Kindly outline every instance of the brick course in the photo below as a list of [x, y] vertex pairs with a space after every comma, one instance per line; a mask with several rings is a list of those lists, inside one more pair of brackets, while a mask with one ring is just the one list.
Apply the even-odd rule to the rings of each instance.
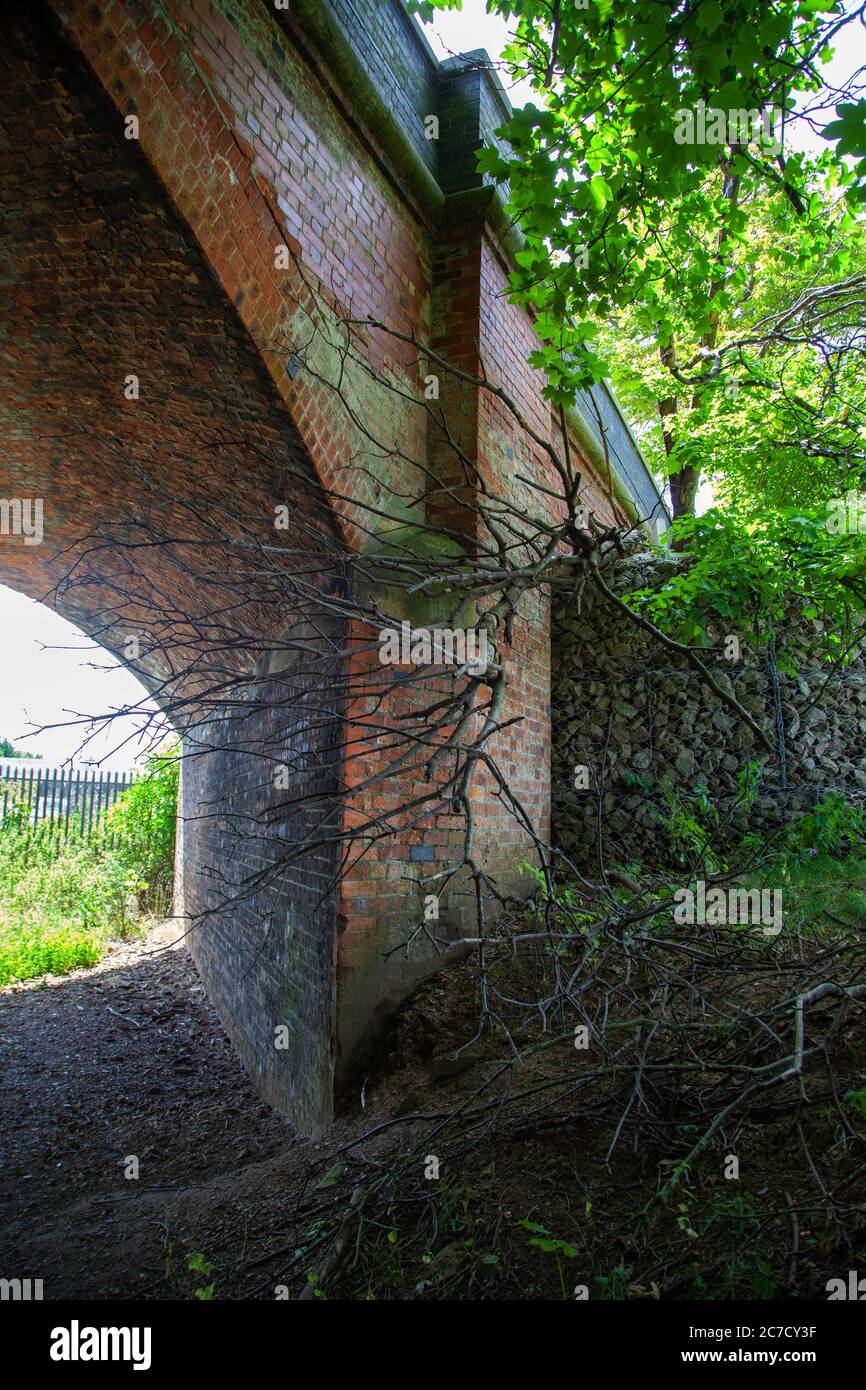
[[[555, 440], [559, 429], [526, 357], [537, 342], [528, 316], [506, 302], [508, 254], [480, 204], [434, 216], [298, 19], [259, 0], [118, 0], [104, 6], [55, 0], [4, 21], [0, 203], [8, 235], [2, 263], [2, 356], [12, 385], [3, 402], [5, 490], [44, 496], [59, 542], [74, 543], [100, 523], [117, 528], [142, 508], [165, 512], [165, 497], [188, 494], [267, 529], [275, 501], [289, 501], [294, 521], [285, 546], [312, 553], [362, 547], [371, 505], [387, 509], [396, 490], [415, 498], [471, 552], [479, 538], [470, 496], [437, 488], [408, 463], [380, 456], [329, 389], [341, 316], [371, 317], [426, 342], [467, 371], [485, 363], [541, 434]], [[262, 1092], [305, 1129], [322, 1128], [330, 1115], [332, 1069], [345, 1082], [362, 1066], [378, 1024], [437, 958], [386, 953], [418, 922], [425, 873], [454, 857], [459, 831], [443, 814], [352, 856], [336, 890], [321, 893], [335, 866], [325, 855], [214, 918], [193, 942], [204, 980]], [[395, 1], [329, 0], [325, 9], [353, 42], [420, 164], [446, 195], [484, 194], [470, 152], [501, 118], [501, 100], [484, 73], [434, 64]], [[221, 752], [192, 758], [184, 781], [183, 890], [186, 911], [207, 911], [248, 874], [273, 866], [277, 839], [245, 855], [242, 827], [274, 806], [270, 780], [223, 736]], [[502, 736], [502, 765], [514, 793], [546, 829], [549, 803], [549, 614], [542, 596], [528, 595], [515, 627], [507, 711], [524, 719]], [[515, 472], [549, 480], [547, 457], [525, 441], [501, 403], [451, 384], [442, 400], [451, 423], [484, 476], [521, 501], [529, 495]], [[366, 792], [361, 784], [382, 754], [361, 699], [350, 711], [343, 762], [332, 763], [330, 734], [320, 731], [305, 786], [324, 795], [343, 783], [354, 790], [342, 814], [350, 826], [371, 812], [394, 815], [406, 786]], [[424, 463], [449, 487], [457, 478], [422, 409], [357, 368], [349, 372], [348, 394], [382, 443]], [[205, 582], [190, 594], [180, 552], [142, 561], [134, 620], [157, 641], [164, 591], [205, 614], [215, 599]], [[488, 864], [510, 883], [530, 844], [483, 776], [475, 791], [480, 846]], [[289, 749], [304, 736], [302, 724], [281, 729], [286, 703], [254, 644], [231, 655], [260, 708], [253, 734], [260, 744], [275, 726]], [[356, 337], [370, 369], [418, 400], [421, 375], [414, 348], [375, 330]], [[53, 597], [59, 609], [110, 646], [115, 634], [100, 627], [111, 580], [91, 557], [78, 586]], [[45, 552], [2, 546], [3, 581], [43, 598], [62, 571]], [[247, 613], [245, 629], [277, 642], [282, 614]], [[224, 717], [212, 709], [188, 740], [193, 750], [214, 742]], [[620, 515], [584, 460], [589, 495], [601, 517]], [[421, 698], [409, 687], [380, 714], [383, 725]], [[120, 390], [127, 370], [141, 375], [142, 400], [124, 404]], [[458, 891], [446, 903], [451, 931], [469, 918]], [[348, 632], [362, 676], [370, 633]], [[424, 139], [423, 117], [441, 114], [441, 144]], [[289, 1024], [292, 1042], [284, 1054], [272, 1048], [273, 1027]], [[140, 140], [124, 140], [124, 117], [138, 116]], [[274, 265], [280, 244], [291, 252], [287, 270]], [[206, 436], [227, 441], [217, 454], [200, 444]], [[215, 886], [214, 867], [229, 865], [228, 882]], [[304, 831], [297, 819], [283, 828], [289, 840]], [[151, 679], [163, 674], [155, 652]]]

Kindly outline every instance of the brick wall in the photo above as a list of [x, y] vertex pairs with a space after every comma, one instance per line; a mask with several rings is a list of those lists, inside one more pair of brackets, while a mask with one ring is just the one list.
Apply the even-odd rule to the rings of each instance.
[[[306, 1132], [322, 1130], [330, 1118], [333, 1075], [334, 962], [337, 852], [327, 833], [335, 823], [337, 720], [321, 690], [334, 687], [336, 672], [321, 669], [321, 682], [280, 670], [235, 692], [245, 714], [199, 724], [184, 734], [180, 850], [182, 900], [175, 906], [192, 925], [189, 944], [206, 986], [259, 1091]], [[298, 857], [292, 857], [292, 846], [304, 847]]]
[[401, 5], [387, 0], [372, 5], [366, 0], [330, 0], [329, 7], [353, 48], [363, 57], [365, 68], [386, 104], [396, 113], [417, 154], [435, 175], [439, 175], [439, 146], [427, 137], [424, 124], [426, 116], [437, 113], [438, 62]]
[[[275, 545], [274, 505], [288, 503], [295, 525], [280, 535], [286, 566], [309, 567], [320, 544], [324, 565], [341, 538], [315, 493], [308, 457], [275, 388], [211, 270], [133, 142], [125, 141], [114, 105], [47, 13], [36, 8], [27, 20], [3, 14], [0, 48], [0, 189], [2, 312], [2, 496], [40, 496], [44, 503], [45, 542], [33, 547], [7, 537], [0, 541], [0, 581], [46, 601], [118, 654], [130, 633], [141, 639], [141, 660], [131, 664], [158, 692], [174, 667], [191, 673], [172, 695], [207, 707], [205, 723], [186, 731], [178, 902], [200, 920], [191, 942], [199, 968], [240, 1053], [265, 1095], [307, 1128], [317, 1127], [330, 1107], [334, 921], [333, 862], [323, 853], [285, 866], [223, 911], [246, 877], [274, 866], [322, 807], [261, 817], [292, 793], [275, 787], [274, 766], [303, 757], [293, 779], [315, 796], [334, 782], [334, 737], [326, 722], [306, 718], [309, 705], [280, 674], [233, 692], [245, 718], [220, 722], [220, 698], [204, 693], [256, 668], [259, 647], [282, 642], [287, 614], [264, 607], [254, 586], [244, 607], [240, 575], [227, 596], [210, 578], [242, 563], [228, 541], [242, 524], [246, 541]], [[335, 687], [325, 648], [317, 688]], [[126, 373], [139, 377], [140, 399], [124, 399]], [[274, 1026], [289, 1028], [289, 1049], [274, 1048]], [[203, 644], [191, 629], [197, 616], [208, 621]]]
[[[150, 508], [165, 528], [177, 523], [165, 497], [188, 493], [264, 538], [277, 500], [290, 503], [294, 528], [284, 539], [288, 550], [366, 548], [371, 505], [402, 521], [427, 515], [470, 553], [480, 539], [470, 497], [435, 486], [425, 469], [454, 484], [453, 464], [418, 402], [421, 375], [414, 348], [380, 331], [357, 331], [343, 383], [349, 411], [333, 394], [345, 316], [374, 317], [474, 372], [482, 360], [544, 437], [559, 433], [527, 358], [536, 343], [529, 317], [506, 303], [508, 254], [487, 221], [484, 182], [474, 175], [472, 149], [502, 118], [502, 99], [490, 74], [460, 63], [438, 70], [395, 0], [334, 0], [278, 12], [262, 0], [118, 0], [108, 6], [53, 0], [6, 27], [2, 205], [9, 235], [2, 348], [14, 384], [5, 406], [15, 487], [45, 495], [62, 541]], [[379, 711], [360, 693], [350, 710], [342, 765], [330, 764], [326, 736], [312, 748], [301, 787], [350, 786], [344, 826], [378, 815], [399, 832], [354, 848], [335, 893], [318, 891], [333, 867], [323, 859], [274, 879], [277, 839], [249, 854], [242, 828], [273, 806], [271, 782], [241, 754], [223, 710], [210, 708], [186, 737], [191, 753], [221, 730], [222, 750], [192, 759], [184, 790], [183, 881], [188, 911], [220, 907], [193, 945], [218, 1008], [264, 1093], [308, 1128], [327, 1121], [332, 1064], [346, 1080], [362, 1065], [379, 1022], [438, 957], [424, 942], [408, 957], [395, 949], [418, 925], [425, 875], [455, 857], [459, 829], [446, 811], [410, 825], [397, 807], [424, 785], [416, 769], [384, 790], [364, 787], [382, 754], [382, 732], [424, 695], [408, 686]], [[529, 596], [515, 625], [507, 715], [523, 718], [502, 739], [502, 763], [514, 795], [546, 827], [549, 795], [549, 622], [545, 599]], [[531, 496], [517, 472], [550, 481], [545, 452], [528, 444], [501, 403], [452, 384], [442, 404], [467, 453], [486, 476], [523, 503]], [[153, 635], [152, 681], [165, 675], [157, 639], [167, 593], [205, 613], [216, 599], [204, 576], [191, 588], [180, 549], [140, 560], [135, 602], [111, 623], [134, 621]], [[244, 742], [261, 744], [287, 704], [260, 663], [261, 648], [277, 648], [287, 616], [251, 603], [228, 661], [262, 698]], [[487, 778], [475, 791], [481, 853], [509, 883], [529, 845]], [[56, 596], [58, 607], [111, 646], [113, 633], [99, 625], [111, 579], [90, 554], [79, 585]], [[6, 581], [42, 597], [59, 572], [47, 555], [2, 550]], [[348, 65], [325, 51], [324, 14], [367, 67], [376, 101], [365, 100]], [[138, 370], [147, 387], [132, 411], [117, 399], [124, 370]], [[465, 897], [456, 889], [446, 902], [445, 932], [468, 920]], [[266, 874], [245, 907], [226, 906], [245, 874]], [[589, 494], [604, 517], [617, 512], [584, 459]], [[346, 635], [362, 676], [369, 633], [353, 629]], [[288, 1054], [271, 1047], [272, 1028], [290, 1022]], [[425, 140], [423, 118], [441, 115], [440, 144]], [[216, 885], [208, 867], [228, 865], [231, 882]], [[138, 118], [138, 140], [124, 140], [124, 118]], [[304, 829], [297, 817], [284, 830], [290, 841]], [[319, 484], [334, 496], [332, 513], [322, 502]]]

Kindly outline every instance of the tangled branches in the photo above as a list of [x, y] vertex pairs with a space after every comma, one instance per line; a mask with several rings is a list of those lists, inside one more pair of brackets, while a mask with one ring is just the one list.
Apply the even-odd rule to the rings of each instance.
[[[866, 1216], [861, 1190], [866, 1161], [862, 1120], [843, 1097], [863, 1065], [855, 1043], [862, 1024], [864, 949], [858, 933], [827, 921], [810, 923], [771, 945], [741, 930], [682, 931], [661, 911], [648, 917], [623, 906], [605, 918], [559, 905], [551, 940], [524, 920], [488, 942], [489, 988], [499, 1016], [508, 1018], [507, 1049], [473, 1046], [470, 1073], [443, 1093], [428, 1065], [419, 1109], [367, 1129], [323, 1157], [312, 1173], [317, 1201], [297, 1206], [293, 1261], [279, 1273], [304, 1297], [349, 1295], [373, 1281], [379, 1296], [406, 1296], [382, 1257], [386, 1231], [400, 1241], [404, 1267], [415, 1271], [414, 1296], [450, 1297], [474, 1285], [478, 1297], [503, 1297], [502, 1270], [520, 1270], [518, 1202], [529, 1202], [547, 1224], [568, 1221], [569, 1279], [588, 1282], [613, 1264], [628, 1271], [619, 1297], [668, 1296], [704, 1288], [707, 1296], [743, 1295], [758, 1260], [774, 1271], [775, 1293], [823, 1296], [823, 1281], [852, 1259]], [[459, 1228], [472, 1236], [453, 1251], [453, 1192], [473, 1193], [472, 1219]], [[549, 950], [567, 975], [569, 1008], [555, 989], [539, 998], [538, 979], [552, 981]], [[543, 1170], [567, 1170], [570, 1180], [544, 1205]], [[459, 1009], [460, 991], [455, 975], [446, 998]], [[314, 1240], [304, 1236], [304, 1221], [316, 1213]], [[587, 1047], [575, 1047], [576, 1030], [587, 1028]], [[278, 1252], [258, 1262], [280, 1268]]]
[[[840, 1174], [838, 1159], [863, 1144], [843, 1095], [852, 1028], [863, 1006], [863, 947], [851, 927], [808, 922], [775, 938], [725, 923], [687, 928], [673, 916], [673, 886], [655, 873], [606, 866], [590, 881], [550, 841], [545, 781], [520, 774], [519, 740], [543, 757], [544, 658], [532, 647], [552, 593], [579, 599], [585, 586], [688, 664], [770, 753], [775, 747], [758, 721], [713, 676], [694, 650], [669, 638], [617, 596], [605, 577], [638, 528], [596, 480], [585, 476], [563, 411], [546, 435], [487, 371], [455, 366], [426, 344], [370, 318], [317, 316], [275, 349], [338, 416], [353, 453], [315, 473], [298, 442], [230, 432], [192, 437], [187, 457], [170, 456], [155, 436], [151, 459], [128, 461], [120, 438], [99, 442], [131, 505], [56, 550], [49, 598], [138, 671], [154, 702], [111, 713], [158, 737], [167, 724], [183, 735], [183, 925], [201, 942], [210, 930], [237, 945], [241, 975], [291, 949], [299, 968], [291, 988], [303, 993], [314, 978], [320, 1034], [330, 1029], [332, 941], [317, 925], [322, 911], [368, 913], [376, 932], [367, 974], [405, 960], [409, 984], [418, 962], [453, 958], [467, 998], [452, 1014], [444, 1077], [471, 1076], [470, 1091], [430, 1105], [425, 1057], [419, 1101], [329, 1153], [328, 1197], [301, 1195], [296, 1202], [291, 1259], [280, 1275], [307, 1295], [358, 1276], [388, 1219], [408, 1224], [425, 1250], [439, 1241], [443, 1199], [424, 1167], [460, 1174], [482, 1154], [559, 1134], [569, 1146], [590, 1206], [598, 1202], [597, 1186], [642, 1193], [612, 1217], [612, 1242], [629, 1253], [637, 1288], [676, 1288], [682, 1265], [666, 1243], [664, 1216], [691, 1184], [711, 1180], [721, 1152], [749, 1167], [760, 1130], [797, 1139], [805, 1180], [783, 1208], [786, 1228], [818, 1209], [837, 1245], [863, 1213], [855, 1197], [860, 1161]], [[480, 461], [466, 441], [454, 400], [507, 421], [512, 457]], [[291, 1054], [296, 1076], [330, 1079], [330, 1040], [311, 1029]], [[371, 1065], [372, 1036], [347, 1042], [344, 1089]], [[839, 1134], [825, 1156], [815, 1152], [808, 1117], [833, 1111]], [[529, 859], [538, 889], [528, 908], [517, 860]], [[363, 383], [401, 414], [362, 409]], [[410, 385], [418, 376], [439, 386], [429, 398]], [[296, 1227], [312, 1220], [316, 1231], [302, 1240]]]

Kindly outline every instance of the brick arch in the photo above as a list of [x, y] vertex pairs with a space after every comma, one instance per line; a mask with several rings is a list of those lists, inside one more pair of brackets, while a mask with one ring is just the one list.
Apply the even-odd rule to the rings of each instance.
[[[334, 375], [335, 318], [344, 313], [380, 318], [399, 332], [425, 335], [432, 312], [431, 286], [435, 231], [376, 143], [291, 16], [278, 16], [264, 0], [212, 5], [203, 0], [96, 7], [71, 0], [44, 0], [33, 9], [43, 29], [59, 19], [64, 41], [107, 98], [101, 109], [106, 140], [134, 145], [161, 190], [163, 211], [177, 220], [225, 297], [221, 301], [263, 368], [309, 468], [331, 497], [339, 537], [351, 551], [363, 548], [377, 508], [418, 516], [411, 503], [426, 493], [424, 472], [406, 461], [426, 458], [426, 415], [409, 400], [418, 375], [413, 349], [386, 334], [358, 334], [372, 372], [349, 371], [346, 393], [354, 410], [378, 432], [380, 449], [339, 405], [325, 380]], [[270, 1084], [274, 1059], [267, 1032], [280, 1010], [262, 1009], [248, 989], [241, 1000], [236, 1041], [249, 1052], [264, 1092], [305, 1128], [327, 1120], [332, 1062], [341, 1083], [354, 1075], [390, 1011], [437, 961], [434, 953], [409, 962], [388, 950], [413, 920], [415, 889], [431, 849], [414, 830], [374, 846], [352, 845], [324, 936], [334, 942], [330, 1052], [325, 1059], [324, 1006], [311, 1023], [303, 1015], [310, 995], [292, 926], [266, 991], [290, 997], [282, 1011], [298, 1015], [292, 1035], [300, 1060]], [[355, 753], [333, 774], [355, 789], [376, 742], [363, 699], [348, 706], [345, 745]], [[343, 831], [383, 809], [381, 790], [353, 792], [353, 803], [341, 811]], [[216, 950], [210, 981], [215, 999], [231, 992], [228, 936]], [[154, 312], [174, 327], [179, 308], [170, 295]], [[305, 371], [288, 370], [293, 343], [306, 344]], [[451, 826], [431, 831], [442, 855], [458, 832]], [[149, 293], [149, 266], [140, 262], [136, 279], [141, 294]], [[138, 141], [125, 141], [126, 117], [136, 117]], [[324, 947], [317, 937], [314, 975], [324, 972]], [[291, 251], [286, 270], [275, 264], [278, 245]], [[390, 810], [400, 799], [399, 787], [383, 794]], [[211, 380], [204, 385], [201, 409], [207, 413]], [[353, 631], [348, 641], [369, 642], [369, 634]], [[353, 681], [363, 685], [364, 673], [353, 666]], [[378, 377], [404, 388], [394, 394]]]
[[[399, 332], [423, 334], [429, 317], [430, 230], [407, 197], [399, 197], [368, 142], [349, 119], [345, 103], [295, 24], [257, 0], [234, 6], [211, 5], [205, 0], [98, 7], [71, 0], [52, 0], [49, 6], [115, 106], [117, 130], [134, 114], [139, 147], [235, 309], [287, 409], [323, 486], [337, 498], [336, 507], [347, 542], [359, 548], [370, 524], [365, 508], [379, 505], [383, 484], [395, 483], [404, 495], [413, 489], [402, 462], [398, 480], [345, 411], [335, 407], [333, 392], [321, 378], [334, 377], [335, 314], [378, 318]], [[400, 440], [407, 456], [424, 457], [425, 416], [360, 372], [346, 389], [368, 418], [381, 420], [384, 444]], [[387, 335], [361, 334], [361, 349], [373, 369], [390, 379], [417, 376], [412, 349]], [[291, 348], [302, 343], [313, 372], [294, 371]], [[277, 248], [287, 248], [287, 263], [277, 264]], [[425, 488], [420, 473], [413, 492], [419, 497]], [[366, 465], [346, 471], [348, 459]]]
[[[6, 404], [8, 474], [44, 491], [70, 538], [101, 516], [176, 528], [204, 508], [210, 518], [245, 518], [246, 537], [261, 540], [274, 497], [290, 503], [298, 549], [335, 556], [381, 545], [368, 531], [445, 520], [471, 551], [479, 521], [470, 495], [452, 510], [453, 458], [425, 418], [413, 348], [386, 332], [354, 330], [361, 362], [347, 370], [342, 402], [332, 390], [340, 316], [373, 317], [424, 342], [469, 373], [490, 362], [541, 439], [558, 442], [564, 426], [595, 512], [609, 522], [654, 512], [659, 499], [611, 397], [556, 418], [527, 359], [538, 343], [530, 316], [508, 299], [508, 276], [517, 244], [498, 195], [475, 170], [474, 150], [500, 123], [508, 104], [482, 53], [438, 64], [399, 0], [293, 0], [287, 11], [266, 0], [34, 0], [25, 23], [3, 19], [6, 44], [0, 152], [8, 273], [0, 266], [0, 347], [13, 382]], [[352, 842], [317, 932], [311, 904], [257, 903], [255, 922], [279, 920], [246, 990], [234, 983], [246, 968], [228, 931], [209, 956], [197, 945], [200, 966], [263, 1092], [307, 1128], [328, 1120], [332, 1066], [339, 1083], [358, 1073], [379, 1024], [441, 958], [433, 944], [401, 949], [417, 924], [426, 875], [460, 857], [460, 820], [431, 814], [420, 825], [400, 816], [406, 788], [396, 776], [371, 789], [382, 719], [370, 715], [363, 630], [355, 626], [341, 645], [352, 652], [339, 769], [307, 745], [303, 717], [284, 731], [313, 762], [324, 790], [339, 781], [346, 794], [335, 820]], [[543, 593], [529, 592], [512, 629], [502, 770], [543, 835], [549, 825], [550, 679], [548, 610]], [[485, 480], [523, 505], [526, 476], [550, 482], [548, 459], [498, 403], [451, 383], [445, 408], [450, 428]], [[140, 549], [135, 598], [113, 621], [153, 627], [173, 590], [204, 614], [220, 596], [218, 572], [189, 586], [189, 555], [179, 543], [154, 561]], [[516, 867], [534, 845], [482, 770], [473, 787], [477, 853], [502, 885], [525, 888]], [[111, 552], [102, 545], [53, 596], [88, 631], [98, 626], [111, 586]], [[258, 773], [249, 761], [217, 765], [210, 786], [186, 784], [195, 805], [221, 806], [241, 842]], [[252, 660], [253, 648], [275, 645], [272, 610], [244, 613], [246, 632], [266, 631], [269, 643], [234, 644], [233, 671], [245, 650], [254, 703], [266, 712], [293, 675]], [[23, 588], [50, 587], [47, 562], [4, 548], [1, 559]], [[440, 935], [471, 925], [472, 910], [457, 888], [444, 902]], [[214, 860], [234, 861], [207, 820], [191, 836]], [[267, 1031], [288, 1014], [294, 1052], [276, 1058]], [[122, 378], [141, 364], [142, 396], [132, 410], [122, 401]], [[427, 112], [442, 118], [438, 149], [424, 137]], [[308, 867], [320, 889], [334, 877], [322, 862]], [[408, 687], [394, 714], [408, 715], [418, 700]], [[192, 504], [172, 514], [164, 498], [180, 494]], [[389, 826], [363, 844], [363, 821]], [[240, 923], [237, 939], [256, 940], [253, 924]]]
[[[331, 1114], [335, 856], [323, 848], [288, 873], [238, 896], [246, 879], [267, 869], [289, 840], [310, 834], [321, 798], [274, 818], [265, 837], [249, 835], [288, 790], [275, 790], [272, 765], [289, 751], [305, 767], [303, 787], [327, 799], [336, 785], [335, 740], [323, 718], [304, 719], [305, 709], [319, 695], [276, 658], [288, 614], [223, 581], [245, 545], [274, 544], [274, 506], [287, 503], [293, 527], [280, 538], [292, 565], [319, 566], [326, 583], [345, 543], [297, 430], [239, 316], [133, 140], [126, 141], [115, 109], [86, 62], [46, 10], [35, 6], [26, 18], [3, 15], [0, 48], [0, 179], [4, 236], [0, 253], [0, 356], [5, 384], [0, 401], [0, 491], [5, 498], [42, 499], [43, 543], [25, 546], [22, 537], [0, 537], [0, 581], [47, 603], [121, 657], [127, 636], [138, 636], [141, 658], [129, 661], [159, 699], [170, 689], [185, 748], [180, 866], [181, 906], [194, 922], [192, 951], [222, 1019], [262, 1093], [305, 1129], [319, 1128]], [[229, 681], [244, 710], [241, 729], [218, 693]], [[322, 641], [320, 684], [336, 676], [331, 645]], [[130, 373], [138, 378], [139, 399], [127, 399], [123, 388]], [[289, 1047], [274, 1048], [274, 1027], [288, 1027]]]

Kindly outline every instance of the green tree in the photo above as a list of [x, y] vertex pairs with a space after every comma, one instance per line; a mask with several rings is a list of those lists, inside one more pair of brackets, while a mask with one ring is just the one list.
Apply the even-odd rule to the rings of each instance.
[[730, 252], [724, 302], [714, 315], [712, 347], [703, 338], [695, 315], [687, 311], [689, 249], [670, 254], [671, 270], [657, 288], [667, 336], [647, 328], [640, 310], [629, 305], [616, 311], [598, 335], [616, 385], [639, 433], [646, 458], [661, 476], [672, 475], [680, 481], [678, 514], [691, 513], [698, 479], [710, 475], [717, 498], [753, 517], [790, 506], [818, 507], [866, 481], [866, 379], [862, 320], [866, 293], [866, 249], [862, 226], [850, 214], [825, 159], [814, 166], [811, 218], [802, 219], [790, 205], [761, 187], [752, 190], [740, 234]]
[[148, 759], [143, 775], [125, 791], [105, 817], [104, 833], [119, 860], [138, 876], [141, 905], [158, 916], [170, 910], [172, 892], [180, 764], [180, 753], [178, 744], [169, 744]]
[[[510, 207], [526, 239], [512, 280], [515, 297], [533, 310], [543, 346], [532, 359], [547, 375], [550, 399], [568, 403], [578, 389], [616, 371], [606, 325], [626, 322], [643, 355], [646, 391], [653, 397], [675, 516], [691, 514], [705, 458], [706, 422], [719, 414], [715, 402], [735, 376], [751, 391], [759, 386], [762, 344], [742, 339], [744, 305], [757, 295], [749, 258], [764, 236], [781, 237], [780, 268], [793, 270], [797, 291], [843, 285], [858, 299], [863, 226], [850, 201], [862, 186], [864, 169], [842, 156], [856, 151], [855, 118], [829, 123], [821, 107], [828, 97], [856, 97], [856, 87], [831, 94], [822, 81], [822, 64], [864, 10], [808, 0], [697, 0], [668, 4], [647, 0], [594, 0], [584, 9], [560, 0], [489, 0], [489, 6], [514, 24], [514, 38], [505, 55], [513, 75], [529, 79], [540, 101], [514, 113], [499, 131], [503, 143], [480, 154], [482, 170], [509, 186]], [[782, 400], [777, 377], [776, 402], [787, 418], [772, 420], [781, 437], [804, 437], [803, 419], [821, 447], [825, 421], [821, 410]], [[793, 150], [785, 135], [799, 120], [816, 124], [837, 143], [818, 161]], [[859, 418], [846, 432], [839, 392], [834, 392], [832, 448], [844, 454]], [[757, 297], [780, 285], [778, 263], [773, 278], [758, 286]], [[775, 309], [781, 320], [798, 302], [790, 296]], [[800, 324], [820, 313], [816, 301], [802, 310]], [[802, 375], [815, 345], [803, 342]], [[430, 0], [429, 8], [453, 7], [452, 0]], [[844, 333], [831, 349], [848, 351]]]
[[42, 755], [18, 750], [10, 740], [4, 738], [0, 740], [0, 756], [10, 758], [18, 759], [37, 760], [41, 759]]

